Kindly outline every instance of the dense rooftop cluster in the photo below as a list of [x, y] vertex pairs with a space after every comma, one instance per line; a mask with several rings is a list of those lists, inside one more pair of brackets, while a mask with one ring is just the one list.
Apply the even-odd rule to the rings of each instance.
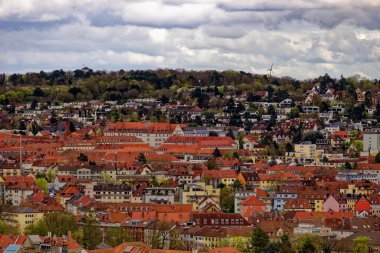
[[285, 252], [294, 252], [309, 248], [349, 252], [358, 246], [377, 251], [380, 244], [380, 131], [377, 127], [380, 114], [380, 91], [377, 80], [372, 81], [357, 77], [333, 79], [326, 75], [312, 80], [300, 81], [289, 78], [278, 78], [231, 71], [190, 72], [174, 70], [101, 72], [86, 68], [72, 72], [60, 71], [9, 75], [1, 77], [0, 139], [0, 252], [34, 251], [67, 252], [86, 250], [93, 253], [132, 252], [169, 252], [173, 250], [215, 252]]

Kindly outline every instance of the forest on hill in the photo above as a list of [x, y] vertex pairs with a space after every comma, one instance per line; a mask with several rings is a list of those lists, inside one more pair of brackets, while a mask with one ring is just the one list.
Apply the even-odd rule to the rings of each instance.
[[[223, 96], [238, 96], [243, 95], [247, 97], [247, 101], [259, 101], [263, 99], [259, 96], [254, 94], [258, 91], [268, 91], [269, 95], [265, 100], [271, 102], [278, 102], [290, 97], [295, 101], [302, 101], [305, 97], [305, 93], [317, 85], [320, 93], [329, 88], [349, 94], [354, 94], [357, 88], [367, 91], [368, 98], [379, 91], [379, 80], [369, 80], [358, 76], [331, 78], [328, 74], [307, 80], [300, 80], [290, 77], [272, 77], [268, 75], [262, 75], [230, 70], [221, 72], [212, 70], [204, 71], [194, 71], [163, 69], [151, 70], [141, 70], [97, 71], [87, 68], [70, 71], [56, 70], [49, 72], [40, 71], [22, 74], [0, 75], [0, 103], [4, 105], [26, 102], [53, 104], [59, 104], [64, 102], [97, 100], [110, 101], [116, 101], [121, 104], [131, 99], [140, 98], [151, 98], [160, 99], [166, 102], [172, 100], [185, 104], [194, 103], [194, 98], [200, 108], [213, 108], [223, 106]], [[346, 103], [355, 103], [353, 96], [348, 96]]]

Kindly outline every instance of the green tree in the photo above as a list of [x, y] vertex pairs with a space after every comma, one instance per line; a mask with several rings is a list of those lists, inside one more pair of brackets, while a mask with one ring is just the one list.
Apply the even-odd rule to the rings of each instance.
[[233, 184], [232, 187], [235, 191], [240, 190], [244, 189], [243, 188], [243, 186], [240, 180], [238, 179], [236, 179]]
[[234, 211], [234, 192], [232, 188], [228, 187], [222, 187], [220, 191], [220, 204], [222, 211], [229, 213], [233, 213]]
[[67, 235], [68, 231], [72, 231], [72, 232], [77, 230], [77, 225], [75, 216], [71, 214], [64, 212], [53, 212], [45, 214], [44, 218], [33, 224], [29, 225], [26, 229], [26, 233], [31, 234], [37, 234], [46, 236], [49, 231], [54, 235], [58, 236]]
[[254, 229], [249, 242], [250, 242], [250, 246], [249, 248], [250, 252], [255, 253], [261, 253], [263, 252], [265, 247], [268, 245], [269, 241], [269, 236], [258, 226], [257, 225]]
[[46, 179], [44, 178], [38, 178], [36, 181], [36, 185], [39, 186], [46, 194], [48, 191], [48, 183]]
[[217, 148], [215, 148], [213, 152], [213, 157], [218, 158], [216, 157], [221, 157], [222, 155], [219, 149]]
[[88, 156], [85, 154], [81, 152], [77, 158], [78, 161], [81, 162], [87, 162], [88, 160]]
[[375, 163], [380, 163], [380, 152], [378, 152], [375, 157]]
[[369, 251], [369, 246], [368, 246], [370, 238], [365, 236], [360, 236], [355, 239], [354, 238], [355, 244], [355, 246], [352, 252], [355, 253], [368, 253]]
[[137, 113], [136, 112], [132, 112], [132, 114], [130, 116], [130, 121], [133, 122], [138, 122], [139, 121], [139, 117]]
[[45, 95], [45, 93], [43, 89], [39, 87], [36, 87], [33, 92], [33, 96], [38, 97], [44, 97]]
[[303, 253], [312, 253], [317, 252], [317, 248], [318, 246], [317, 241], [318, 237], [314, 235], [304, 234], [306, 235], [303, 235], [299, 238], [298, 239], [297, 244], [298, 252]]
[[85, 224], [82, 229], [83, 231], [83, 246], [87, 249], [94, 249], [96, 245], [98, 245], [102, 240], [102, 232], [100, 228], [98, 227], [94, 218], [91, 217], [86, 220]]
[[283, 234], [280, 239], [278, 243], [278, 253], [293, 253], [295, 252], [293, 248], [292, 247], [289, 237], [287, 234]]

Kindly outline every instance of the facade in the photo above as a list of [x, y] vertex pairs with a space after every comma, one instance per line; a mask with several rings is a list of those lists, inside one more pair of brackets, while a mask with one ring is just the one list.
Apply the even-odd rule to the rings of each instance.
[[134, 136], [139, 138], [145, 143], [152, 147], [158, 147], [164, 143], [170, 136], [179, 135], [179, 136], [184, 135], [180, 125], [176, 124], [160, 123], [151, 123], [129, 122], [124, 122], [120, 123], [115, 123], [107, 127], [104, 132], [104, 136]]
[[193, 206], [193, 210], [197, 210], [199, 209], [199, 205], [200, 203], [206, 196], [211, 198], [215, 201], [219, 203], [220, 189], [216, 189], [211, 186], [213, 185], [207, 185], [203, 182], [198, 182], [196, 183], [195, 183], [184, 185], [184, 189], [180, 191], [180, 203], [183, 204], [192, 204]]
[[132, 192], [131, 186], [130, 186], [126, 184], [114, 184], [110, 183], [106, 184], [105, 183], [101, 183], [94, 186], [94, 194], [95, 200], [99, 202], [110, 203], [119, 203], [128, 202], [131, 200]]
[[143, 191], [143, 200], [142, 198], [143, 203], [149, 203], [168, 204], [173, 204], [174, 202], [174, 198], [175, 192], [174, 188], [165, 188], [155, 187], [151, 187], [149, 188], [145, 188]]
[[38, 221], [43, 218], [43, 213], [31, 208], [27, 207], [25, 207], [15, 206], [10, 209], [6, 211], [14, 221], [17, 222], [18, 228], [20, 232], [20, 233], [24, 233], [25, 228], [29, 225], [32, 224], [36, 223]]
[[375, 155], [379, 152], [380, 148], [380, 129], [372, 129], [364, 131], [363, 138], [363, 155], [367, 155], [370, 154]]

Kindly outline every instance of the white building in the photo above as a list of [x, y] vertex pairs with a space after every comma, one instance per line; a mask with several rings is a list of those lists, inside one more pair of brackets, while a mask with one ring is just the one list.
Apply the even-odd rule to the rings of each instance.
[[366, 130], [363, 135], [363, 155], [373, 154], [377, 154], [379, 152], [380, 146], [380, 129], [369, 129], [371, 130]]
[[134, 136], [139, 138], [145, 143], [152, 147], [158, 147], [164, 143], [169, 137], [177, 135], [178, 136], [182, 136], [185, 134], [179, 124], [157, 123], [153, 123], [131, 122], [120, 122], [109, 125], [105, 128], [104, 133], [105, 136]]

